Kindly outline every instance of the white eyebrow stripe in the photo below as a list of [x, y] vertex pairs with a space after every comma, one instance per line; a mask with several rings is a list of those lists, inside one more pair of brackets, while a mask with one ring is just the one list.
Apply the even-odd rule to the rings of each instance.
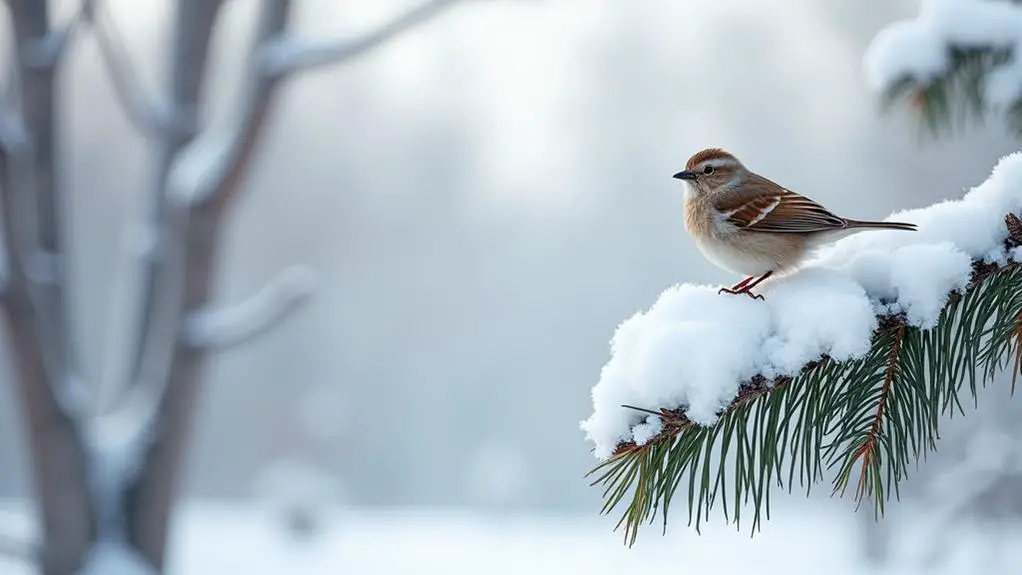
[[781, 202], [782, 198], [778, 196], [770, 205], [765, 208], [754, 218], [746, 226], [752, 226], [764, 219], [767, 215], [773, 211]]
[[732, 167], [736, 167], [739, 163], [733, 158], [712, 158], [701, 163], [701, 167], [710, 166], [717, 168], [727, 166]]

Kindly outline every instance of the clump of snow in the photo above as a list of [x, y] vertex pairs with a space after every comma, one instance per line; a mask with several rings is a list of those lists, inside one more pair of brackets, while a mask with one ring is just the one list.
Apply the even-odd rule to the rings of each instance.
[[952, 243], [947, 241], [933, 244], [906, 245], [890, 251], [879, 248], [866, 248], [857, 253], [855, 258], [845, 265], [845, 270], [875, 299], [875, 313], [882, 314], [905, 313], [910, 324], [929, 329], [935, 326], [941, 310], [946, 303], [950, 292], [963, 289], [967, 285], [971, 271], [971, 257]]
[[867, 80], [871, 88], [880, 91], [905, 78], [912, 78], [924, 84], [947, 71], [950, 61], [950, 49], [990, 48], [1010, 51], [1012, 55], [1008, 61], [989, 74], [985, 81], [985, 96], [991, 105], [1002, 106], [1018, 100], [1022, 95], [1022, 64], [1018, 57], [1022, 42], [1022, 8], [1003, 0], [990, 1], [962, 0], [924, 0], [916, 18], [893, 23], [876, 35], [867, 50], [864, 61]]
[[767, 308], [747, 298], [720, 298], [712, 287], [682, 284], [669, 288], [647, 312], [637, 314], [620, 325], [611, 342], [612, 359], [602, 368], [600, 381], [592, 390], [594, 413], [581, 427], [596, 444], [596, 456], [603, 458], [608, 457], [618, 442], [633, 438], [631, 428], [642, 414], [621, 406], [625, 404], [648, 408], [686, 406], [690, 418], [701, 424], [713, 424], [717, 414], [737, 393], [740, 382], [755, 375], [759, 370], [753, 350], [760, 349], [770, 332], [770, 314]]
[[667, 289], [647, 312], [639, 313], [620, 325], [611, 343], [612, 357], [602, 370], [600, 381], [593, 390], [594, 414], [581, 425], [596, 445], [597, 457], [608, 457], [620, 440], [647, 439], [651, 429], [643, 428], [638, 439], [631, 428], [643, 414], [620, 406], [624, 404], [648, 409], [684, 406], [688, 417], [698, 424], [709, 425], [716, 421], [718, 413], [734, 399], [741, 383], [760, 373], [775, 375], [796, 373], [806, 363], [826, 352], [837, 359], [847, 359], [869, 350], [869, 337], [877, 322], [865, 292], [852, 280], [833, 270], [818, 269], [780, 279], [763, 302], [743, 296], [718, 295], [716, 286], [681, 284]]
[[658, 435], [663, 430], [663, 422], [660, 417], [653, 415], [649, 415], [644, 422], [637, 425], [632, 428], [633, 439], [637, 445], [644, 445]]
[[594, 411], [581, 425], [599, 458], [608, 458], [619, 443], [630, 440], [642, 444], [659, 431], [645, 414], [622, 405], [651, 409], [683, 407], [693, 423], [711, 425], [736, 396], [741, 383], [759, 373], [768, 378], [796, 374], [808, 363], [825, 354], [840, 362], [862, 356], [870, 349], [870, 339], [877, 326], [877, 315], [904, 313], [909, 324], [926, 330], [935, 326], [950, 293], [967, 286], [974, 259], [1002, 262], [1015, 259], [1017, 250], [1006, 251], [1004, 215], [1022, 212], [1022, 151], [1003, 158], [986, 181], [959, 199], [890, 215], [889, 220], [916, 223], [919, 231], [873, 230], [852, 235], [820, 249], [806, 265], [787, 276], [764, 282], [758, 290], [766, 300], [717, 293], [718, 286], [682, 284], [667, 288], [650, 308], [621, 323], [611, 341], [611, 356], [592, 391]]

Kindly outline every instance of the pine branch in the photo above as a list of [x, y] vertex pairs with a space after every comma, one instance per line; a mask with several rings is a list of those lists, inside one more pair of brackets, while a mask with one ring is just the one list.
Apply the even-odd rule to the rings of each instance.
[[[960, 398], [968, 381], [968, 392], [976, 402], [979, 388], [1011, 362], [1016, 375], [1022, 362], [1022, 265], [1010, 260], [1002, 264], [975, 260], [968, 285], [960, 292], [951, 292], [934, 329], [922, 330], [909, 324], [903, 314], [879, 316], [870, 351], [861, 358], [840, 362], [824, 356], [804, 367], [797, 376], [771, 379], [758, 375], [743, 383], [739, 393], [710, 426], [698, 426], [687, 417], [684, 408], [623, 407], [656, 414], [662, 426], [658, 434], [640, 446], [633, 441], [619, 443], [612, 456], [590, 472], [594, 485], [604, 486], [604, 514], [631, 497], [617, 527], [623, 526], [626, 543], [634, 544], [640, 526], [661, 515], [665, 531], [668, 512], [683, 479], [688, 481], [689, 524], [699, 529], [719, 500], [726, 521], [739, 526], [743, 507], [752, 502], [752, 532], [759, 530], [763, 516], [768, 518], [772, 484], [790, 491], [797, 482], [808, 494], [827, 470], [835, 470], [832, 493], [842, 495], [856, 472], [855, 502], [873, 499], [877, 518], [883, 515], [885, 501], [907, 475], [909, 466], [935, 448], [940, 418], [955, 411], [964, 414]], [[1011, 213], [1004, 220], [1009, 233], [1005, 248], [1022, 245], [1022, 222]]]
[[[860, 502], [865, 496], [873, 494], [877, 481], [874, 474], [880, 470], [880, 441], [886, 413], [884, 413], [891, 395], [892, 385], [899, 371], [902, 345], [905, 337], [906, 328], [903, 324], [891, 329], [892, 341], [888, 355], [883, 384], [876, 405], [875, 414], [865, 437], [859, 446], [851, 452], [847, 466], [849, 473], [853, 464], [860, 463], [861, 467], [855, 498]], [[843, 494], [849, 474], [843, 474], [841, 481], [835, 485], [835, 490], [840, 489]]]
[[935, 137], [946, 135], [951, 136], [962, 131], [972, 124], [983, 125], [991, 115], [1000, 115], [1015, 134], [1022, 135], [1022, 101], [1006, 105], [992, 105], [986, 96], [985, 81], [997, 68], [1004, 65], [1012, 56], [1009, 51], [986, 48], [951, 48], [949, 52], [950, 63], [946, 71], [931, 78], [925, 79], [907, 76], [892, 84], [881, 92], [881, 109], [887, 113], [900, 105], [911, 111], [921, 130]]
[[[881, 95], [882, 108], [889, 110], [896, 104], [906, 104], [926, 132], [936, 136], [961, 130], [970, 123], [983, 123], [990, 115], [1005, 121], [1016, 136], [1022, 136], [1022, 54], [1017, 54], [1022, 41], [1017, 31], [1022, 25], [1022, 4], [1016, 0], [975, 3], [966, 18], [957, 3], [925, 3], [916, 19], [893, 23], [878, 33], [867, 51], [865, 59], [866, 71], [873, 89]], [[990, 29], [985, 38], [979, 40], [974, 31], [984, 27]], [[991, 28], [988, 22], [998, 22], [1000, 26]]]

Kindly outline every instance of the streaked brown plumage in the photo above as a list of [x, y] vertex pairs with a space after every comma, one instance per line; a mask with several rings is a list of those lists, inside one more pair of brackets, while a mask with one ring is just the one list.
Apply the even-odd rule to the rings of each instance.
[[703, 254], [718, 266], [750, 277], [730, 288], [722, 288], [722, 292], [743, 293], [761, 299], [750, 290], [768, 277], [788, 271], [803, 261], [813, 248], [859, 231], [870, 229], [881, 229], [915, 231], [916, 225], [907, 223], [852, 220], [835, 215], [817, 202], [789, 190], [749, 170], [733, 155], [718, 148], [709, 148], [695, 154], [687, 161], [686, 169], [673, 176], [685, 181], [689, 192], [685, 201], [685, 226]]

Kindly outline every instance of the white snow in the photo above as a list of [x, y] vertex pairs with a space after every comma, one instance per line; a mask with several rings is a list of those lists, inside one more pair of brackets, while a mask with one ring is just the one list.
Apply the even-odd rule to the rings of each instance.
[[[632, 549], [622, 544], [621, 533], [611, 530], [616, 519], [588, 514], [581, 516], [496, 516], [444, 509], [347, 512], [331, 521], [320, 539], [298, 542], [281, 534], [274, 516], [268, 516], [261, 508], [241, 505], [186, 502], [174, 513], [167, 575], [207, 575], [218, 574], [277, 575], [293, 572], [309, 575], [365, 574], [382, 575], [505, 575], [562, 573], [596, 575], [660, 571], [681, 561], [691, 570], [719, 575], [745, 575], [751, 572], [818, 575], [825, 564], [829, 575], [945, 575], [980, 572], [992, 575], [1018, 573], [1022, 547], [1012, 544], [1021, 534], [1018, 526], [1000, 525], [988, 530], [970, 529], [956, 535], [948, 544], [949, 555], [937, 565], [922, 563], [937, 534], [923, 515], [889, 520], [893, 563], [887, 569], [871, 569], [861, 562], [860, 537], [850, 507], [832, 508], [820, 501], [802, 509], [793, 505], [771, 518], [769, 526], [750, 540], [748, 532], [720, 523], [706, 524], [698, 537], [682, 520], [669, 525], [666, 538], [660, 535], [658, 526], [648, 526]], [[38, 571], [16, 559], [0, 556], [0, 571], [6, 575], [31, 575]], [[983, 565], [990, 541], [1003, 541], [1007, 552], [994, 566]], [[108, 566], [131, 565], [131, 558], [109, 548], [99, 553]], [[17, 527], [26, 522], [21, 514], [0, 507], [0, 527]], [[107, 571], [102, 575], [123, 575], [123, 571]]]
[[116, 413], [99, 418], [88, 430], [86, 445], [89, 455], [89, 486], [97, 506], [95, 533], [96, 544], [81, 571], [81, 575], [156, 575], [148, 563], [128, 546], [125, 524], [124, 509], [120, 504], [120, 495], [125, 487], [137, 477], [145, 450], [149, 446], [152, 429], [141, 424], [137, 413], [125, 414]]
[[679, 284], [666, 289], [647, 311], [638, 313], [620, 325], [611, 340], [611, 356], [592, 391], [593, 414], [580, 424], [600, 460], [609, 457], [620, 441], [648, 441], [652, 431], [644, 413], [621, 406], [628, 405], [651, 410], [684, 407], [689, 418], [701, 426], [715, 423], [718, 412], [734, 399], [741, 383], [759, 373], [768, 378], [797, 374], [805, 364], [825, 354], [841, 362], [867, 353], [878, 314], [905, 313], [909, 324], [925, 329], [933, 328], [950, 292], [967, 285], [973, 259], [1005, 262], [1016, 253], [1004, 250], [1006, 213], [1022, 213], [1022, 152], [1002, 158], [988, 179], [959, 199], [893, 214], [887, 219], [918, 224], [918, 231], [865, 231], [821, 248], [804, 267], [786, 276], [767, 281], [756, 289], [766, 300], [717, 293], [718, 286]]
[[262, 469], [255, 475], [252, 486], [253, 493], [270, 516], [282, 534], [296, 541], [307, 541], [317, 538], [329, 525], [330, 521], [337, 519], [347, 497], [345, 486], [328, 468], [311, 459], [291, 456], [274, 461]]
[[1018, 58], [1022, 43], [1022, 7], [1003, 0], [986, 1], [970, 0], [923, 0], [918, 16], [913, 19], [896, 22], [886, 27], [874, 37], [865, 55], [864, 62], [867, 81], [871, 88], [880, 91], [907, 77], [924, 84], [945, 72], [950, 64], [950, 49], [989, 48], [1012, 51], [1012, 58], [985, 78], [985, 97], [992, 106], [1002, 106], [1018, 100], [1022, 95], [1022, 60]]
[[[142, 459], [151, 440], [151, 430], [147, 428], [139, 430], [128, 428], [136, 422], [122, 424], [115, 423], [105, 424], [116, 416], [108, 416], [103, 419], [104, 425], [95, 425], [88, 437], [88, 446], [92, 463], [90, 471], [90, 479], [93, 489], [98, 491], [97, 498], [105, 502], [104, 508], [116, 509], [116, 497], [124, 487], [135, 480], [142, 468]], [[121, 435], [114, 435], [120, 431]]]
[[649, 415], [644, 422], [637, 425], [632, 428], [633, 439], [637, 445], [644, 445], [662, 431], [663, 427], [663, 422], [660, 417], [653, 415]]
[[101, 543], [93, 548], [78, 575], [156, 575], [156, 573], [143, 558], [126, 545], [117, 543]]

